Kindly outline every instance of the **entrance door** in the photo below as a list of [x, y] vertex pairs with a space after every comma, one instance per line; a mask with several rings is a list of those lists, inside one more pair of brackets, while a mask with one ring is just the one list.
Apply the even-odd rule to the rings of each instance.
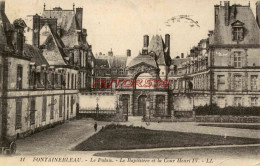
[[128, 99], [124, 99], [123, 102], [123, 114], [128, 114]]
[[146, 99], [147, 97], [143, 95], [144, 96], [140, 96], [138, 100], [138, 109], [137, 116], [141, 116], [145, 115], [146, 111]]

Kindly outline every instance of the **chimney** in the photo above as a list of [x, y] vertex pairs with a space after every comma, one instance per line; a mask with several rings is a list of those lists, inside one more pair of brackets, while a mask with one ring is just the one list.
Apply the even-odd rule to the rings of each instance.
[[82, 30], [82, 26], [83, 14], [83, 8], [76, 8], [76, 17], [80, 27], [79, 26], [80, 29], [78, 30]]
[[148, 35], [144, 35], [144, 47], [148, 47], [149, 45], [149, 36]]
[[229, 1], [224, 1], [225, 15], [225, 25], [228, 26], [229, 24], [229, 8], [230, 6]]
[[260, 1], [256, 2], [256, 20], [259, 27], [260, 27]]
[[131, 50], [129, 49], [127, 49], [127, 57], [131, 57]]
[[40, 41], [40, 16], [37, 14], [33, 16], [33, 36], [32, 41], [34, 46], [39, 47]]
[[181, 53], [181, 57], [183, 60], [184, 56], [184, 53]]
[[0, 0], [0, 11], [4, 13], [5, 13], [5, 0]]
[[108, 52], [108, 56], [113, 56], [113, 52], [111, 47], [111, 51]]
[[168, 48], [167, 53], [169, 57], [170, 55], [170, 36], [171, 35], [167, 34], [165, 36], [165, 46]]

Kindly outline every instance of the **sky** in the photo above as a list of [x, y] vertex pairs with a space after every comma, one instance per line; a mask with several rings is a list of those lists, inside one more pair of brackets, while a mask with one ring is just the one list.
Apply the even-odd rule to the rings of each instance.
[[[132, 56], [137, 56], [141, 50], [143, 45], [143, 36], [148, 34], [151, 40], [153, 35], [159, 34], [164, 38], [167, 33], [171, 35], [171, 57], [173, 58], [182, 53], [186, 55], [193, 46], [196, 46], [199, 41], [207, 37], [208, 31], [214, 29], [214, 5], [220, 4], [220, 0], [73, 0], [6, 0], [6, 12], [8, 17], [12, 22], [16, 19], [29, 17], [37, 13], [41, 14], [43, 10], [43, 4], [46, 3], [46, 9], [51, 9], [55, 7], [60, 7], [63, 9], [73, 9], [73, 2], [75, 3], [75, 7], [83, 7], [83, 27], [87, 29], [88, 35], [87, 40], [92, 46], [93, 54], [101, 52], [105, 54], [112, 48], [114, 55], [126, 56], [126, 50], [129, 49], [132, 51]], [[197, 26], [191, 27], [189, 23], [183, 21], [179, 22], [171, 23], [171, 26], [166, 26], [166, 21], [173, 17], [180, 15], [189, 15], [189, 17], [198, 22], [199, 27]], [[242, 0], [231, 0], [230, 5], [235, 4], [248, 5], [248, 1]], [[255, 5], [256, 1], [251, 0], [251, 7], [255, 15]]]

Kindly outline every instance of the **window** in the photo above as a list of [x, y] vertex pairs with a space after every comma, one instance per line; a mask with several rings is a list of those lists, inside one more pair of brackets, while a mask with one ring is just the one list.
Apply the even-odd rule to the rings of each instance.
[[22, 66], [18, 65], [17, 70], [17, 89], [22, 89], [22, 81], [23, 73], [22, 75], [23, 70]]
[[[3, 81], [2, 83], [3, 79], [3, 71], [1, 63], [0, 65], [0, 89], [2, 89]], [[0, 108], [1, 108], [1, 107], [0, 106]]]
[[35, 107], [35, 98], [31, 98], [30, 105], [30, 122], [31, 126], [33, 124], [35, 124], [35, 110], [36, 112]]
[[257, 90], [258, 76], [256, 75], [251, 75], [251, 89], [252, 91]]
[[240, 52], [234, 52], [234, 67], [242, 67], [242, 63], [241, 54]]
[[70, 86], [70, 74], [68, 72], [68, 82], [67, 87], [69, 90]]
[[63, 98], [61, 94], [59, 97], [59, 117], [62, 117], [62, 110]]
[[117, 75], [117, 69], [112, 69], [112, 75]]
[[242, 41], [244, 38], [243, 27], [233, 27], [233, 40], [236, 41]]
[[73, 96], [71, 96], [71, 114], [73, 114], [73, 109], [74, 101]]
[[53, 119], [54, 117], [54, 96], [51, 96], [51, 102], [50, 107], [51, 105], [50, 115], [50, 119]]
[[258, 106], [258, 97], [252, 97], [251, 100], [251, 106]]
[[16, 121], [15, 126], [16, 129], [20, 129], [22, 126], [22, 101], [19, 97], [17, 100], [16, 98], [16, 116], [15, 123]]
[[74, 89], [74, 74], [72, 74], [71, 81], [71, 89]]
[[43, 96], [42, 107], [42, 121], [46, 121], [46, 111], [47, 97], [45, 96]]
[[44, 85], [42, 81], [41, 83], [42, 78], [41, 80], [41, 74], [42, 73], [38, 72], [36, 74], [36, 84], [37, 88], [44, 88]]
[[217, 78], [217, 89], [220, 90], [224, 90], [225, 88], [225, 76], [223, 75], [218, 75]]
[[234, 100], [234, 106], [242, 106], [241, 97], [235, 97]]
[[124, 70], [123, 69], [119, 69], [119, 74], [122, 75], [124, 74]]
[[241, 75], [235, 75], [234, 78], [234, 90], [242, 90], [242, 79]]

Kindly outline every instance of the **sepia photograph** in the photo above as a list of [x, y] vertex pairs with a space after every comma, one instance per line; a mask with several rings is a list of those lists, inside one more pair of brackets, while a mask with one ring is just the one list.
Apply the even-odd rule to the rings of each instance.
[[72, 166], [157, 165], [176, 166], [180, 165], [211, 166], [233, 165], [250, 166], [260, 165], [260, 1], [254, 0], [135, 0], [0, 0], [0, 165], [35, 166], [55, 165], [62, 166]]

